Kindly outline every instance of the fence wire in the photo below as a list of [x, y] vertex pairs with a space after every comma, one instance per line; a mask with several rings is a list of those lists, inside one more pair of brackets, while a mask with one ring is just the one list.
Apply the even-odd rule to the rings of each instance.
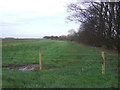
[[[102, 54], [67, 54], [56, 56], [58, 55], [54, 56], [50, 54], [44, 55], [46, 54], [42, 54], [42, 58], [44, 61], [48, 60], [55, 61], [70, 60], [82, 60], [82, 62], [84, 58], [84, 61], [89, 62], [87, 61], [92, 62], [94, 61], [95, 62], [101, 62], [101, 58], [102, 60], [101, 55]], [[23, 56], [19, 57], [21, 56], [17, 57], [9, 56], [4, 56], [4, 55], [0, 58], [3, 60], [8, 60], [17, 59], [15, 60], [25, 59], [23, 60], [30, 59], [30, 60], [33, 59], [31, 60], [38, 59], [39, 59], [39, 56], [34, 56], [36, 57], [31, 56], [33, 57]], [[115, 62], [117, 62], [116, 58], [117, 59], [118, 59], [117, 56], [118, 55], [106, 54], [105, 57], [105, 62], [112, 62], [110, 63]], [[93, 59], [90, 59], [91, 58]]]
[[[94, 66], [96, 71], [97, 69], [100, 73], [102, 65], [102, 58], [101, 53], [97, 54], [62, 54], [57, 56], [56, 54], [56, 56], [51, 54], [42, 54], [42, 62], [43, 68], [53, 67], [60, 66], [60, 69], [62, 64], [62, 68], [67, 65], [67, 67], [70, 67], [70, 68], [66, 68], [69, 69], [71, 68], [70, 65], [72, 65], [72, 63], [76, 63], [72, 66], [73, 69], [77, 70], [81, 69], [79, 70], [85, 69], [82, 71], [87, 71], [93, 69]], [[7, 61], [12, 61], [12, 59], [14, 64], [14, 60], [16, 63], [16, 60], [22, 61], [26, 61], [25, 60], [30, 63], [34, 63], [32, 62], [39, 64], [40, 55], [39, 57], [39, 55], [33, 56], [35, 57], [31, 56], [21, 56], [19, 55], [18, 57], [14, 56], [11, 56], [3, 55], [1, 59], [2, 59], [3, 63]], [[116, 66], [114, 66], [118, 64], [117, 55], [107, 54], [105, 54], [105, 69], [108, 69], [105, 71], [113, 72], [117, 70]], [[24, 62], [20, 64], [26, 63]]]

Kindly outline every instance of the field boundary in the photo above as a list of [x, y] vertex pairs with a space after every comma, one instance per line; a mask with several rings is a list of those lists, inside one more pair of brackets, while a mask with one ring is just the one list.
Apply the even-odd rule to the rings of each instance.
[[5, 41], [14, 40], [47, 40], [45, 39], [0, 39], [1, 40]]

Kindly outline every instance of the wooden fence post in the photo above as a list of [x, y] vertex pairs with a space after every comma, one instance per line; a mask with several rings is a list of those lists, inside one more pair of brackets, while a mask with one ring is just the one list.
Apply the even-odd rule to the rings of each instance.
[[105, 56], [103, 51], [102, 54], [102, 74], [105, 74]]
[[42, 71], [42, 51], [41, 49], [39, 53], [40, 53], [39, 59], [39, 63], [40, 71]]

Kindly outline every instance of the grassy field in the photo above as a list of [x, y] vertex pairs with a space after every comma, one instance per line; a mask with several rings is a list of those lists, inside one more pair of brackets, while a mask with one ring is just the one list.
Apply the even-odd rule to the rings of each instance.
[[[2, 87], [5, 88], [117, 88], [118, 86], [117, 62], [117, 56], [109, 54], [110, 53], [105, 53], [105, 63], [106, 71], [105, 75], [101, 75], [101, 52], [97, 51], [96, 49], [88, 48], [82, 45], [77, 44], [72, 42], [63, 41], [51, 40], [15, 40], [11, 41], [3, 41], [2, 46], [2, 62], [3, 66], [8, 65], [17, 65], [34, 64], [38, 64], [39, 60], [39, 52], [41, 48], [43, 54], [42, 57], [43, 69], [42, 71], [36, 70], [38, 71], [21, 71], [17, 69], [9, 69], [3, 68], [2, 75]], [[49, 69], [49, 67], [54, 67], [53, 69]]]

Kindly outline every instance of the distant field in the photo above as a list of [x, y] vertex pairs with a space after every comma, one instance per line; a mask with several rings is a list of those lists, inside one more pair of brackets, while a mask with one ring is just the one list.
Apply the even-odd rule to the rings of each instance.
[[36, 38], [32, 39], [33, 38], [29, 39], [0, 39], [0, 40], [4, 41], [13, 40], [45, 40], [43, 39], [34, 39]]
[[12, 65], [21, 65], [34, 64], [38, 64], [39, 62], [39, 51], [42, 50], [42, 58], [43, 70], [41, 71], [38, 70], [34, 71], [21, 71], [17, 69], [11, 69], [3, 68], [2, 77], [2, 82], [3, 88], [117, 88], [118, 86], [117, 62], [117, 57], [118, 56], [107, 53], [105, 53], [105, 65], [106, 69], [105, 71], [105, 75], [101, 75], [101, 52], [95, 49], [85, 47], [85, 46], [81, 45], [71, 42], [64, 41], [50, 40], [13, 40], [7, 41], [9, 40], [3, 40], [2, 45], [2, 62], [3, 66]]

